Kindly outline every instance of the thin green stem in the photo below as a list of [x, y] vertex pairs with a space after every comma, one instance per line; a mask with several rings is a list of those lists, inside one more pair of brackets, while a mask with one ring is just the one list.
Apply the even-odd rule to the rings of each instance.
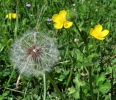
[[93, 88], [92, 83], [92, 77], [91, 72], [92, 74], [91, 67], [90, 65], [89, 67], [89, 71], [88, 69], [89, 73], [89, 80], [90, 88], [91, 96], [92, 100], [94, 100]]
[[113, 68], [112, 70], [112, 74], [111, 85], [111, 100], [113, 100], [113, 79], [114, 81], [113, 72]]
[[97, 100], [99, 100], [99, 91], [97, 94]]
[[45, 74], [43, 74], [44, 87], [44, 93], [43, 100], [46, 100], [46, 81]]
[[66, 89], [67, 88], [71, 80], [71, 79], [73, 72], [72, 70], [74, 69], [72, 69], [70, 72], [66, 85]]
[[76, 28], [80, 35], [81, 35], [81, 32], [75, 22], [74, 23], [74, 24]]
[[47, 0], [44, 5], [42, 7], [38, 18], [37, 23], [35, 27], [36, 31], [38, 29], [40, 18], [42, 15], [45, 9], [47, 2]]
[[14, 37], [17, 38], [17, 34], [18, 26], [18, 2], [17, 0], [16, 12], [16, 22], [14, 32]]
[[62, 94], [57, 86], [48, 73], [47, 72], [45, 73], [47, 77], [50, 81], [51, 83], [59, 94], [62, 100], [65, 100]]
[[26, 11], [27, 16], [29, 19], [31, 23], [32, 20], [29, 14], [28, 9], [25, 5], [26, 1], [24, 4], [24, 0], [20, 0], [20, 1], [22, 4], [22, 6], [23, 4]]
[[[84, 38], [84, 34], [82, 30], [82, 33], [79, 29], [79, 28], [75, 22], [74, 23], [74, 24], [77, 30], [83, 41], [86, 47], [86, 50], [87, 48], [88, 49], [87, 44], [87, 39], [86, 38], [88, 37]], [[88, 50], [87, 50], [87, 51], [88, 51]]]

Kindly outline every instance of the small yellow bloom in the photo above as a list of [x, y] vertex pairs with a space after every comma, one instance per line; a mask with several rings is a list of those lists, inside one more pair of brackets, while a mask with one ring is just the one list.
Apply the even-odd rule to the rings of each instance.
[[96, 25], [93, 30], [93, 28], [90, 29], [90, 35], [99, 40], [104, 40], [107, 35], [109, 32], [109, 31], [105, 29], [106, 30], [102, 30], [102, 25]]
[[6, 18], [10, 19], [14, 18], [12, 19], [16, 19], [16, 13], [10, 13], [6, 15]]
[[66, 16], [67, 12], [64, 10], [62, 10], [58, 13], [60, 14], [55, 14], [52, 16], [52, 20], [55, 22], [54, 27], [57, 29], [61, 29], [64, 25], [64, 28], [68, 28], [72, 26], [73, 22], [71, 22], [66, 20]]

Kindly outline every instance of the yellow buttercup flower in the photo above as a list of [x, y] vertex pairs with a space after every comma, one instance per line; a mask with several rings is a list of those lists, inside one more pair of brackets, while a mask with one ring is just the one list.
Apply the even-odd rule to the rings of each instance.
[[106, 30], [102, 30], [102, 25], [96, 25], [93, 30], [93, 28], [90, 29], [90, 35], [99, 40], [104, 40], [107, 35], [109, 32], [109, 31], [105, 29]]
[[73, 22], [68, 21], [66, 20], [66, 16], [67, 12], [64, 10], [62, 10], [58, 13], [60, 14], [55, 14], [52, 16], [52, 20], [56, 23], [54, 23], [54, 27], [57, 29], [61, 29], [64, 25], [64, 28], [68, 28], [72, 26]]
[[10, 19], [14, 18], [12, 19], [16, 19], [16, 13], [10, 13], [6, 15], [6, 18]]

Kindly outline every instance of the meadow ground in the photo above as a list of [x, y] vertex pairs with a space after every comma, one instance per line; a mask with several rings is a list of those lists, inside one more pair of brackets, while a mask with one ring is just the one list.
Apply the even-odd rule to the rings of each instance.
[[0, 100], [116, 100], [116, 0], [0, 0]]

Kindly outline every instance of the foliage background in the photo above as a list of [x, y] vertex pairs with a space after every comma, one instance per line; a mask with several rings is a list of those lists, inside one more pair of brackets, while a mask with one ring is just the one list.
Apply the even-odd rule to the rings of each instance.
[[[38, 31], [42, 31], [46, 32], [49, 31], [53, 31], [53, 34], [50, 34], [51, 37], [57, 38], [58, 48], [60, 52], [59, 62], [57, 63], [49, 74], [55, 82], [63, 94], [66, 100], [91, 100], [90, 89], [88, 78], [88, 66], [92, 66], [92, 78], [93, 90], [95, 94], [96, 100], [115, 100], [116, 98], [116, 58], [115, 60], [116, 54], [116, 13], [115, 8], [116, 10], [116, 0], [58, 0], [0, 0], [0, 59], [0, 99], [7, 100], [41, 100], [43, 95], [43, 81], [42, 77], [26, 77], [22, 76], [20, 82], [18, 89], [16, 87], [16, 82], [19, 74], [13, 70], [13, 64], [9, 60], [9, 52], [12, 44], [14, 40], [21, 36], [28, 30], [35, 29], [36, 24]], [[74, 12], [75, 16], [72, 20], [75, 24], [69, 29], [62, 29], [57, 31], [53, 26], [53, 22], [46, 21], [47, 19], [52, 17], [53, 14], [58, 13], [61, 9], [68, 10]], [[97, 24], [102, 24], [104, 28], [108, 29], [110, 31], [109, 34], [104, 41], [99, 41], [89, 36], [89, 32], [90, 28], [95, 26]], [[47, 100], [60, 100], [59, 94], [55, 90], [47, 78]], [[5, 18], [6, 14], [11, 12], [17, 13], [17, 18], [10, 20]], [[89, 55], [87, 59], [84, 55], [86, 53], [84, 39], [87, 43], [89, 39]], [[82, 33], [83, 39], [77, 30], [76, 25], [77, 25]], [[30, 3], [31, 5], [30, 7], [26, 7], [26, 3]], [[42, 7], [44, 8], [42, 11]]]

